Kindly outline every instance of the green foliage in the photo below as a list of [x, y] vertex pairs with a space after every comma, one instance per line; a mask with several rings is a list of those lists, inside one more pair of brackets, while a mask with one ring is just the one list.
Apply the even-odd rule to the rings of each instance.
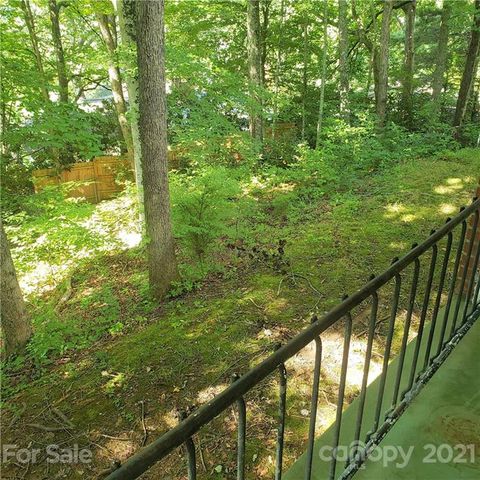
[[57, 166], [52, 155], [52, 149], [58, 150], [59, 161], [64, 164], [72, 163], [78, 160], [88, 160], [101, 153], [100, 146], [100, 138], [93, 131], [89, 114], [73, 105], [60, 103], [56, 104], [51, 103], [47, 105], [33, 116], [29, 122], [12, 129], [7, 133], [5, 140], [8, 144], [10, 149], [22, 156], [30, 157], [37, 168], [43, 168]]
[[172, 175], [171, 182], [172, 210], [173, 215], [175, 236], [202, 261], [207, 253], [214, 247], [215, 241], [222, 235], [228, 235], [229, 225], [233, 220], [238, 208], [234, 201], [240, 192], [239, 182], [232, 176], [233, 172], [223, 168], [213, 168], [209, 167], [195, 173], [195, 175], [176, 174]]

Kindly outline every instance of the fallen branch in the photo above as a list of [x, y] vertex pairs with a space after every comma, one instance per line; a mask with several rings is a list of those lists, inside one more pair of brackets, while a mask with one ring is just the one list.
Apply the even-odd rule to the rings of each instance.
[[65, 426], [58, 427], [54, 427], [46, 426], [39, 424], [34, 423], [30, 424], [26, 424], [27, 427], [31, 427], [34, 428], [48, 432], [64, 431], [69, 428]]
[[291, 278], [295, 283], [295, 277], [305, 280], [310, 288], [318, 295], [322, 298], [325, 296], [312, 284], [312, 282], [308, 278], [300, 274], [293, 272], [292, 272], [285, 275], [280, 282], [277, 291], [277, 297], [280, 293], [281, 287], [284, 278]]
[[66, 425], [70, 428], [74, 428], [74, 424], [57, 408], [56, 407], [52, 407], [51, 409], [64, 423]]
[[129, 441], [132, 439], [128, 438], [125, 438], [114, 436], [109, 435], [100, 433], [99, 435], [105, 438], [122, 441]]

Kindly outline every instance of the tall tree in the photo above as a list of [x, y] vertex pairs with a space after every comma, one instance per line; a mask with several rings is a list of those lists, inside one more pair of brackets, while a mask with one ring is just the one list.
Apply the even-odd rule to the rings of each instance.
[[267, 50], [267, 41], [269, 24], [270, 16], [270, 8], [272, 0], [262, 0], [261, 5], [261, 43], [261, 60], [262, 80], [262, 84], [265, 85], [266, 79], [266, 72]]
[[480, 0], [475, 0], [475, 9], [473, 23], [470, 40], [467, 52], [465, 64], [457, 100], [453, 125], [458, 129], [462, 124], [464, 120], [468, 102], [476, 74], [480, 43]]
[[303, 63], [302, 86], [302, 114], [301, 133], [301, 137], [303, 141], [305, 141], [306, 121], [307, 90], [308, 88], [308, 60], [309, 56], [308, 33], [308, 29], [309, 27], [307, 18], [305, 18], [303, 24]]
[[262, 115], [263, 111], [262, 107], [261, 90], [262, 86], [261, 39], [260, 15], [259, 0], [248, 0], [247, 9], [247, 39], [248, 61], [249, 77], [251, 93], [252, 103], [249, 122], [249, 128], [251, 137], [263, 142], [263, 122]]
[[168, 177], [167, 144], [167, 122], [165, 70], [164, 13], [164, 0], [145, 0], [135, 3], [139, 99], [139, 122], [142, 158], [145, 216], [146, 225], [149, 278], [153, 293], [160, 299], [166, 294], [172, 282], [178, 278], [171, 219]]
[[108, 73], [111, 86], [116, 111], [123, 138], [125, 142], [128, 154], [132, 161], [134, 157], [132, 133], [126, 116], [127, 108], [123, 92], [121, 72], [118, 64], [117, 51], [116, 24], [114, 16], [101, 13], [97, 13], [97, 19], [100, 29], [101, 34], [107, 48], [108, 54]]
[[384, 0], [383, 5], [384, 5], [382, 19], [382, 23], [378, 50], [374, 57], [374, 78], [375, 76], [375, 67], [377, 74], [377, 79], [375, 93], [376, 103], [377, 125], [380, 130], [385, 126], [387, 107], [388, 81], [389, 52], [390, 34], [390, 23], [392, 14], [393, 0]]
[[439, 32], [438, 35], [438, 42], [435, 56], [436, 62], [432, 80], [432, 101], [434, 109], [434, 114], [436, 120], [440, 114], [441, 102], [441, 96], [444, 83], [447, 64], [448, 47], [449, 23], [452, 8], [450, 0], [444, 0], [442, 8]]
[[282, 61], [282, 44], [283, 32], [285, 9], [285, 0], [280, 0], [280, 22], [279, 29], [278, 42], [276, 50], [276, 61], [274, 75], [274, 104], [273, 108], [272, 129], [272, 138], [275, 138], [276, 134], [276, 128], [278, 117], [279, 110], [278, 99], [280, 83], [280, 73]]
[[0, 283], [1, 293], [0, 299], [1, 309], [1, 324], [5, 345], [5, 350], [7, 355], [18, 353], [25, 347], [32, 334], [32, 327], [27, 314], [24, 301], [17, 278], [9, 247], [8, 242], [3, 226], [3, 222], [0, 221], [0, 261], [1, 279]]
[[413, 129], [413, 111], [414, 107], [413, 102], [413, 98], [414, 88], [413, 84], [414, 62], [414, 37], [415, 27], [416, 5], [416, 0], [412, 0], [403, 6], [406, 20], [405, 23], [405, 36], [404, 59], [402, 85], [402, 105], [404, 123], [409, 129]]
[[68, 103], [68, 85], [69, 83], [67, 75], [66, 65], [63, 46], [60, 25], [60, 9], [66, 4], [62, 1], [57, 3], [57, 0], [49, 0], [49, 9], [51, 25], [51, 31], [53, 44], [56, 57], [56, 65], [59, 90], [59, 100], [64, 103]]
[[43, 99], [48, 103], [50, 99], [43, 63], [43, 59], [40, 51], [34, 16], [31, 9], [30, 0], [22, 0], [20, 4], [24, 15], [25, 23], [27, 27], [37, 70], [39, 75], [39, 85]]
[[[140, 213], [140, 223], [144, 224], [144, 201], [141, 146], [138, 119], [138, 83], [136, 77], [126, 71], [125, 77], [127, 86], [129, 104], [130, 122], [134, 155], [135, 179], [137, 190], [137, 197]], [[135, 7], [134, 0], [112, 0], [115, 11], [117, 15], [121, 42], [128, 49], [135, 51]], [[129, 14], [124, 14], [126, 9]]]
[[316, 132], [316, 149], [320, 148], [320, 142], [323, 120], [324, 108], [325, 88], [327, 72], [327, 60], [328, 38], [328, 16], [327, 1], [325, 0], [323, 3], [323, 41], [322, 64], [321, 78], [320, 95], [318, 115], [317, 125]]
[[339, 36], [338, 47], [339, 69], [339, 86], [340, 114], [348, 123], [349, 119], [349, 73], [348, 50], [349, 45], [348, 32], [347, 0], [339, 0], [338, 5], [338, 24]]

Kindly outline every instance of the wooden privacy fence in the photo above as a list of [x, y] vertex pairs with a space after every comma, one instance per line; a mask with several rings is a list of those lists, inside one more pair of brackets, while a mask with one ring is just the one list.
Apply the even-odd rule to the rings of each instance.
[[69, 182], [80, 182], [73, 189], [68, 192], [68, 196], [73, 197], [84, 197], [88, 202], [97, 203], [103, 200], [110, 199], [123, 190], [123, 186], [114, 181], [122, 171], [132, 171], [131, 163], [125, 157], [111, 156], [102, 156], [94, 158], [92, 162], [81, 162], [73, 164], [70, 168], [59, 173], [53, 168], [37, 170], [33, 172], [35, 191], [38, 192], [48, 185], [58, 185]]
[[[46, 185], [58, 185], [69, 182], [79, 182], [67, 194], [71, 197], [84, 197], [88, 202], [96, 203], [113, 197], [123, 190], [123, 186], [115, 181], [119, 173], [123, 172], [133, 174], [133, 165], [127, 158], [120, 156], [99, 156], [88, 162], [79, 162], [72, 165], [67, 169], [59, 173], [57, 169], [53, 168], [37, 170], [33, 172], [35, 192], [40, 192]], [[293, 140], [296, 133], [296, 127], [294, 123], [278, 122], [275, 128], [275, 139]], [[169, 148], [168, 155], [169, 168], [177, 169], [182, 167], [182, 163], [188, 156], [188, 152], [178, 147]], [[273, 138], [272, 127], [267, 127], [264, 134], [268, 138]], [[232, 154], [235, 160], [241, 160], [241, 155], [233, 150]], [[231, 137], [226, 139], [227, 149], [232, 147]]]

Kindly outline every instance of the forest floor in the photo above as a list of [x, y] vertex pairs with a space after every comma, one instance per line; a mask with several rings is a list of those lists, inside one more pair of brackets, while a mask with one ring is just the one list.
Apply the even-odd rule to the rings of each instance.
[[[29, 362], [8, 367], [3, 374], [2, 443], [41, 448], [49, 444], [86, 447], [94, 450], [91, 464], [50, 464], [43, 461], [22, 464], [10, 462], [3, 465], [2, 478], [96, 478], [117, 459], [121, 461], [177, 423], [175, 411], [204, 403], [228, 384], [233, 372], [243, 373], [271, 351], [278, 342], [285, 342], [309, 323], [312, 314], [325, 312], [337, 303], [343, 294], [357, 291], [371, 275], [385, 269], [393, 257], [401, 255], [470, 200], [480, 173], [479, 150], [461, 150], [452, 156], [412, 160], [358, 181], [347, 189], [324, 197], [294, 216], [288, 214], [283, 190], [262, 192], [257, 199], [266, 216], [253, 231], [259, 246], [254, 248], [237, 245], [226, 248], [224, 273], [210, 273], [198, 288], [157, 306], [143, 296], [141, 279], [146, 267], [139, 247], [86, 259], [72, 274], [69, 295], [55, 321], [93, 332], [99, 324], [108, 324], [107, 334], [98, 337], [85, 335], [84, 348], [68, 348], [41, 364]], [[270, 478], [274, 463], [275, 425], [275, 384], [273, 380], [253, 392], [248, 399], [249, 414], [257, 419], [249, 423], [247, 455], [251, 462], [248, 478]], [[289, 384], [286, 464], [290, 463], [304, 448], [307, 431], [312, 354], [308, 351], [289, 366], [294, 372]], [[235, 417], [226, 413], [200, 436], [199, 478], [232, 478], [235, 461]], [[336, 368], [322, 370], [321, 431], [329, 425], [332, 413], [331, 402], [335, 400]], [[182, 479], [187, 477], [178, 451], [161, 467], [155, 467], [145, 478]], [[332, 364], [339, 364], [335, 354], [342, 334], [333, 330], [326, 340]], [[62, 283], [54, 290], [40, 294], [40, 299], [58, 304], [66, 286]], [[360, 345], [365, 331], [359, 313], [353, 330]], [[45, 329], [45, 337], [52, 337], [57, 330]]]

